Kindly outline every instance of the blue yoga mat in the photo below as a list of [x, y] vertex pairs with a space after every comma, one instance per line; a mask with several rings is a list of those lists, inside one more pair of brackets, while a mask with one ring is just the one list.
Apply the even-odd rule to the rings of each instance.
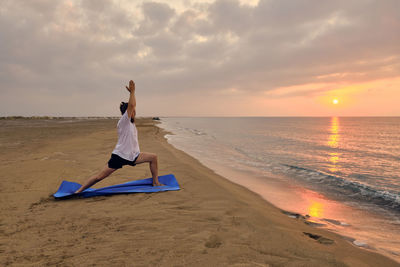
[[[155, 192], [176, 190], [180, 190], [178, 182], [173, 174], [169, 174], [167, 175], [159, 176], [159, 181], [166, 186], [152, 186], [152, 178], [147, 178], [147, 179], [131, 181], [126, 183], [100, 188], [99, 189], [89, 188], [78, 194], [76, 194], [77, 196], [88, 197], [116, 194], [128, 193], [151, 192]], [[63, 181], [60, 186], [57, 192], [53, 196], [56, 198], [65, 198], [70, 197], [75, 194], [73, 193], [81, 187], [81, 185], [75, 182]]]

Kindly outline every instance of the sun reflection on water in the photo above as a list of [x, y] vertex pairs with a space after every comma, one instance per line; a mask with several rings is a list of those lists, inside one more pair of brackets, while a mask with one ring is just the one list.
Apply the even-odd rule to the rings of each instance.
[[323, 217], [323, 213], [324, 209], [323, 208], [323, 204], [319, 202], [315, 201], [312, 201], [309, 206], [308, 209], [309, 209], [308, 214], [312, 217], [320, 218]]
[[[327, 143], [329, 147], [334, 148], [338, 148], [339, 146], [340, 137], [339, 130], [340, 125], [339, 124], [339, 118], [337, 117], [333, 117], [331, 118], [330, 129], [330, 134], [328, 138], [328, 142]], [[331, 172], [335, 172], [339, 171], [340, 153], [336, 152], [330, 152], [328, 162], [329, 160], [329, 169]]]
[[335, 205], [332, 205], [330, 201], [326, 199], [323, 195], [314, 191], [306, 189], [302, 189], [301, 194], [301, 199], [304, 201], [297, 202], [296, 205], [300, 205], [303, 212], [311, 217], [311, 221], [318, 221], [326, 216], [333, 217], [331, 213], [335, 213]]

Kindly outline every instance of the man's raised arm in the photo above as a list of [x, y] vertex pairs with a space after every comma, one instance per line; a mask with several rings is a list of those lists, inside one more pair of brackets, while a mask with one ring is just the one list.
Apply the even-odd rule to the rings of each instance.
[[126, 89], [130, 92], [130, 96], [127, 110], [128, 114], [129, 117], [134, 119], [136, 114], [136, 106], [135, 89], [135, 84], [133, 80], [130, 80], [129, 85], [129, 87], [126, 86]]

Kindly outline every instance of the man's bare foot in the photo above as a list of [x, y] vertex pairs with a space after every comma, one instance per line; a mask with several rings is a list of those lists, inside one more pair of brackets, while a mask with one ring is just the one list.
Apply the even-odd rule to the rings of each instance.
[[159, 183], [161, 182], [156, 181], [158, 182], [153, 182], [153, 186], [164, 186], [166, 185]]

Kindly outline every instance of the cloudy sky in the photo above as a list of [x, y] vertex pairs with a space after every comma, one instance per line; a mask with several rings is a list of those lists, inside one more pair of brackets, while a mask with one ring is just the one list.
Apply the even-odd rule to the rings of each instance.
[[[124, 86], [133, 78], [137, 86], [137, 113], [141, 116], [319, 116], [342, 115], [348, 116], [389, 115], [400, 115], [400, 0], [337, 0], [333, 1], [309, 0], [220, 0], [212, 1], [183, 0], [154, 1], [104, 0], [0, 0], [0, 116], [20, 115], [93, 116], [117, 116], [120, 101], [129, 99]], [[339, 104], [332, 104], [335, 98]]]

